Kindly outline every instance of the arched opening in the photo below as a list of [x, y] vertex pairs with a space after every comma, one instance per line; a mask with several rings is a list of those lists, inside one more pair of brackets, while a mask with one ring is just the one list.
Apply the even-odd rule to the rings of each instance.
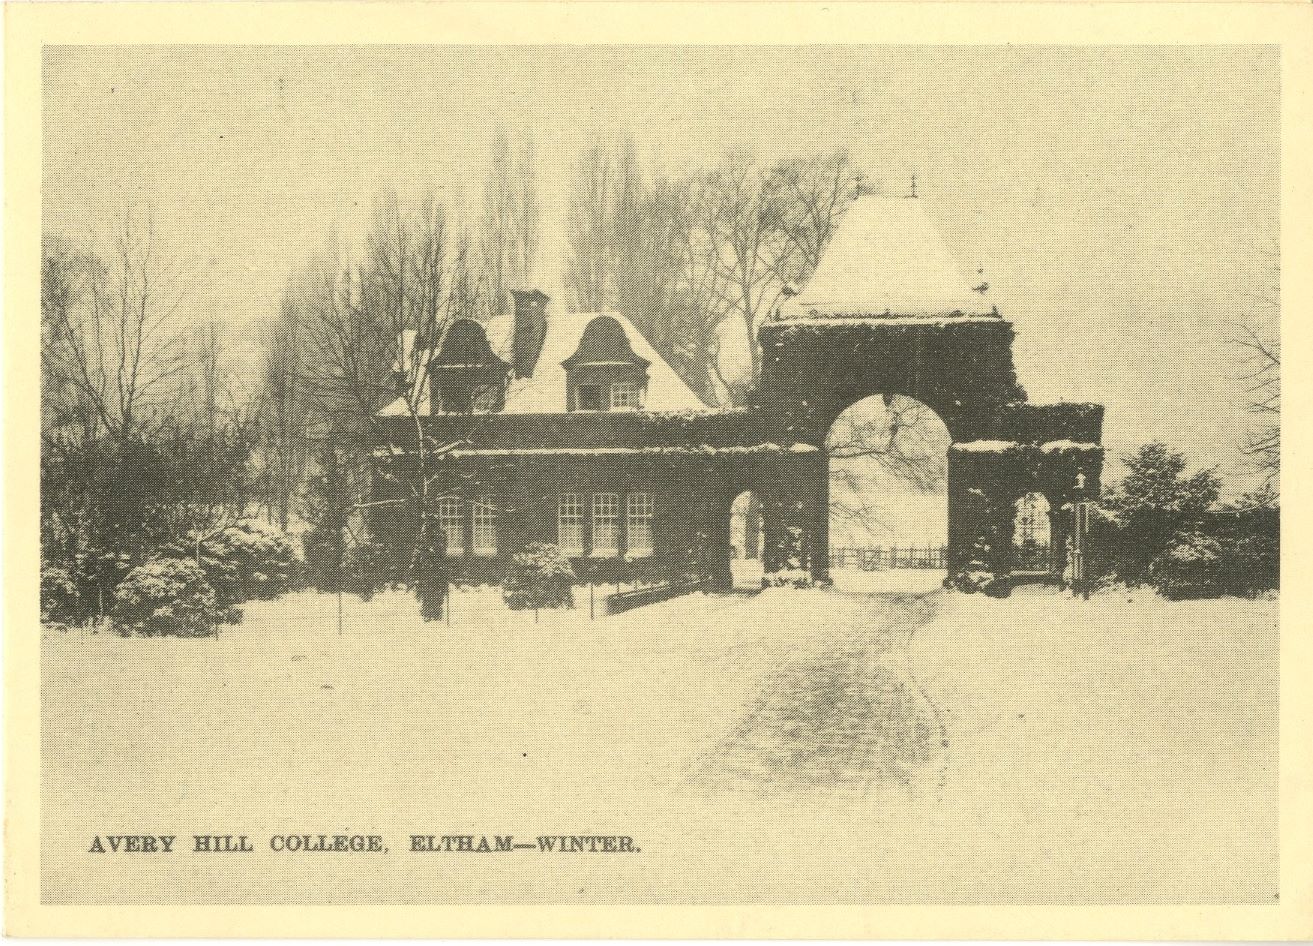
[[1054, 552], [1051, 541], [1050, 504], [1043, 493], [1032, 492], [1019, 497], [1014, 504], [1012, 567], [1014, 573], [1034, 573], [1047, 575], [1053, 570]]
[[937, 587], [946, 576], [945, 549], [947, 538], [947, 453], [951, 438], [941, 418], [925, 404], [910, 397], [875, 395], [852, 404], [835, 419], [824, 442], [829, 456], [829, 535], [831, 576], [840, 590], [901, 590]]
[[762, 513], [759, 498], [751, 491], [744, 490], [731, 503], [730, 524], [731, 568], [735, 590], [760, 590], [763, 574], [763, 546]]

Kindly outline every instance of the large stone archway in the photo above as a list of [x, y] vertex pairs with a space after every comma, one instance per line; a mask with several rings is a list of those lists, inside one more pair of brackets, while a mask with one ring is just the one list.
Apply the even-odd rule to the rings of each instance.
[[950, 434], [947, 500], [949, 581], [974, 571], [993, 574], [992, 587], [1007, 593], [1015, 499], [1029, 492], [1043, 492], [1054, 511], [1053, 542], [1065, 544], [1068, 531], [1064, 512], [1080, 499], [1097, 495], [1102, 465], [1102, 406], [1088, 403], [1032, 404], [1017, 379], [1012, 352], [1014, 326], [961, 279], [916, 200], [863, 199], [855, 203], [807, 289], [760, 328], [761, 374], [753, 399], [765, 436], [775, 443], [818, 451], [807, 481], [793, 481], [787, 499], [764, 507], [767, 535], [776, 537], [777, 547], [766, 549], [767, 561], [808, 570], [816, 581], [828, 581], [828, 460], [825, 456], [825, 435], [842, 410], [871, 395], [905, 395], [923, 402], [941, 417]]

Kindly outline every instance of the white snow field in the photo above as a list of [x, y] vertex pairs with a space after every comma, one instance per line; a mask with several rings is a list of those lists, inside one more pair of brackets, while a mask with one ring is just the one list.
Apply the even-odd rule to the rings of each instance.
[[[457, 594], [452, 625], [421, 623], [414, 602], [400, 593], [344, 602], [344, 633], [336, 633], [336, 598], [305, 592], [247, 607], [245, 621], [213, 640], [135, 639], [46, 631], [43, 652], [43, 898], [52, 903], [656, 903], [1272, 903], [1277, 896], [1277, 602], [1164, 602], [1150, 596], [1077, 599], [1033, 588], [1001, 601], [934, 590], [937, 574], [862, 576], [860, 588], [688, 597], [592, 622], [586, 610], [540, 616], [506, 613], [488, 591]], [[635, 853], [410, 853], [409, 835], [503, 835], [531, 845], [547, 834], [632, 836]], [[381, 834], [388, 853], [272, 852], [269, 838], [289, 834]], [[89, 854], [95, 836], [176, 834], [173, 854]], [[192, 854], [192, 834], [247, 835], [254, 854]]]

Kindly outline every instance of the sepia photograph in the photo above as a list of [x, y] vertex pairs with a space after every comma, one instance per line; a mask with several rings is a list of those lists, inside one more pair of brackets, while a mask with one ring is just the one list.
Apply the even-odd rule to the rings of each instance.
[[48, 44], [40, 52], [40, 156], [39, 628], [7, 628], [39, 639], [39, 895], [42, 906], [1280, 906], [1283, 896], [1281, 769], [1282, 46], [1271, 45], [736, 43], [706, 44]]

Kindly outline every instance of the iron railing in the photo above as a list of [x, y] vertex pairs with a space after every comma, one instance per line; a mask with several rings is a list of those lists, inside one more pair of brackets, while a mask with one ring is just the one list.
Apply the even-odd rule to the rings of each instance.
[[931, 546], [921, 547], [911, 546], [907, 547], [831, 547], [830, 552], [830, 567], [837, 570], [858, 569], [869, 571], [902, 568], [941, 569], [946, 567], [946, 548]]

